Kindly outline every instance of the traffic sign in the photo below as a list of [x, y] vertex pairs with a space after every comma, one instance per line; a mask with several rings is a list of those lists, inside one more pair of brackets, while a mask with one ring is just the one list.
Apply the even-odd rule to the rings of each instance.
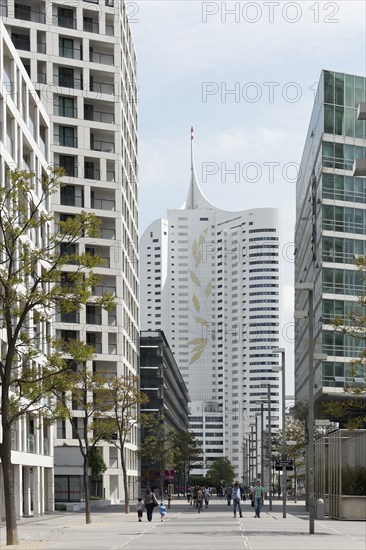
[[288, 469], [289, 471], [293, 470], [293, 460], [291, 459], [288, 459], [284, 460], [276, 460], [275, 467], [276, 471], [280, 471], [285, 467], [287, 471]]

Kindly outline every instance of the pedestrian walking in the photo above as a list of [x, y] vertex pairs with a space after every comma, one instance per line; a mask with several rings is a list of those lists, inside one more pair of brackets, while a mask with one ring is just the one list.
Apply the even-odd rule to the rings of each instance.
[[136, 504], [136, 508], [138, 517], [138, 521], [141, 522], [142, 520], [144, 508], [144, 503], [142, 502], [142, 498], [140, 497], [137, 502]]
[[231, 503], [232, 493], [233, 487], [228, 485], [225, 489], [225, 495], [227, 499], [227, 504], [229, 507]]
[[159, 508], [160, 515], [161, 519], [161, 522], [163, 522], [167, 512], [167, 509], [163, 502], [161, 502]]
[[243, 517], [242, 513], [241, 504], [240, 506], [241, 495], [240, 486], [238, 482], [236, 482], [232, 490], [233, 510], [234, 514], [234, 518], [236, 518], [236, 512], [238, 508], [238, 510], [241, 518]]
[[152, 490], [148, 487], [145, 492], [144, 504], [145, 510], [146, 508], [147, 519], [150, 523], [152, 521], [153, 511], [154, 507], [159, 505], [158, 504], [156, 497]]
[[204, 490], [204, 495], [205, 507], [208, 508], [209, 500], [211, 496], [211, 491], [209, 487], [205, 487]]
[[255, 516], [253, 517], [260, 518], [260, 511], [262, 506], [264, 493], [264, 489], [261, 485], [259, 480], [258, 480], [255, 487], [254, 487], [255, 507]]

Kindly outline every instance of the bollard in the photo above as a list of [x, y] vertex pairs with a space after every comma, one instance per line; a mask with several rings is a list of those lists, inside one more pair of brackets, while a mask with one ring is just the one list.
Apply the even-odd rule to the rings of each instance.
[[317, 499], [316, 504], [316, 518], [319, 519], [324, 519], [325, 517], [325, 507], [324, 500], [322, 499]]

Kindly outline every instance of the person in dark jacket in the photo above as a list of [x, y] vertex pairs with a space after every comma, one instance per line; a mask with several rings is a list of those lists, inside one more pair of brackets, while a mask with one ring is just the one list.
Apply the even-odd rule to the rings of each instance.
[[146, 511], [147, 516], [147, 520], [150, 522], [152, 521], [153, 511], [154, 507], [159, 505], [155, 496], [155, 495], [151, 489], [151, 488], [147, 487], [145, 493], [144, 504]]

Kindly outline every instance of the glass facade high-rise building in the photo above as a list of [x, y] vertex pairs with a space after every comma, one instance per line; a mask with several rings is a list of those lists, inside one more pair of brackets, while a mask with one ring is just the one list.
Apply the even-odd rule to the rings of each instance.
[[[50, 118], [50, 163], [61, 166], [65, 170], [64, 185], [54, 197], [52, 207], [56, 223], [83, 210], [94, 213], [100, 221], [100, 234], [98, 238], [81, 240], [75, 252], [81, 254], [85, 251], [103, 258], [96, 270], [100, 280], [93, 288], [93, 298], [76, 313], [57, 315], [54, 320], [55, 336], [61, 339], [76, 338], [95, 346], [95, 358], [89, 365], [91, 371], [115, 376], [131, 373], [136, 374], [138, 369], [139, 330], [138, 275], [137, 139], [136, 56], [125, 4], [122, 0], [71, 1], [67, 0], [0, 0], [0, 13], [8, 32]], [[75, 434], [70, 423], [59, 421], [56, 432], [55, 449], [55, 500], [80, 500], [82, 483], [81, 456]], [[97, 492], [113, 502], [124, 501], [120, 455], [116, 446], [104, 443], [100, 447], [107, 469]], [[126, 448], [126, 461], [131, 499], [138, 495], [139, 462], [137, 454], [139, 431], [134, 428]], [[96, 300], [107, 292], [115, 295], [116, 305], [112, 311], [103, 311]], [[82, 411], [74, 410], [78, 432], [82, 433], [83, 426]], [[65, 271], [74, 270], [71, 264]]]
[[[365, 377], [365, 372], [352, 372], [351, 361], [360, 357], [364, 347], [364, 341], [334, 328], [333, 322], [336, 318], [346, 325], [350, 325], [349, 315], [363, 315], [358, 297], [365, 294], [365, 284], [357, 268], [357, 256], [366, 254], [366, 177], [359, 167], [364, 166], [366, 154], [366, 124], [364, 112], [366, 77], [323, 70], [321, 75], [302, 158], [297, 185], [297, 193], [295, 283], [314, 282], [313, 299], [314, 314], [313, 337], [316, 352], [327, 356], [326, 360], [319, 360], [314, 362], [314, 395], [316, 408], [323, 400], [344, 397], [344, 386], [350, 383], [359, 384]], [[295, 369], [295, 392], [297, 401], [308, 401], [308, 320], [296, 320]], [[295, 310], [307, 309], [307, 292], [300, 291], [296, 293]]]

